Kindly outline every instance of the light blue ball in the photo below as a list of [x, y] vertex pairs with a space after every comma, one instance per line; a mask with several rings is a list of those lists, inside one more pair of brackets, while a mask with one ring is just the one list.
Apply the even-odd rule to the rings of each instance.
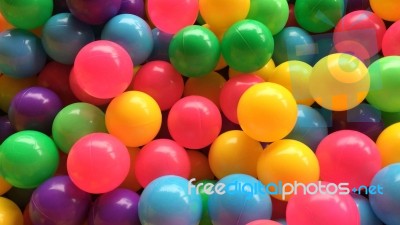
[[363, 196], [359, 195], [355, 193], [351, 193], [351, 195], [353, 198], [357, 206], [358, 210], [360, 214], [360, 225], [381, 225], [383, 224], [377, 217], [373, 211], [371, 207], [368, 199]]
[[73, 64], [76, 56], [80, 50], [86, 45], [91, 42], [95, 40], [94, 32], [90, 26], [80, 21], [73, 16], [69, 13], [61, 13], [53, 16], [46, 22], [43, 28], [42, 37], [42, 43], [45, 50], [48, 55], [54, 60], [60, 63], [69, 65]]
[[202, 201], [200, 196], [194, 192], [189, 193], [189, 181], [181, 177], [172, 175], [163, 176], [152, 181], [142, 192], [138, 206], [139, 210], [139, 217], [142, 224], [151, 225], [197, 225], [201, 219], [202, 211]]
[[215, 193], [210, 196], [208, 202], [209, 206], [209, 215], [212, 221], [213, 225], [244, 225], [252, 221], [262, 219], [270, 219], [272, 212], [272, 205], [270, 197], [265, 191], [265, 189], [261, 182], [251, 176], [243, 174], [233, 174], [225, 177], [218, 181], [216, 185], [221, 184], [225, 184], [225, 193], [221, 194]]
[[396, 225], [400, 224], [400, 163], [396, 163], [387, 166], [382, 169], [376, 174], [371, 182], [371, 186], [376, 186], [381, 185], [383, 194], [379, 194], [369, 195], [370, 204], [373, 210], [380, 220], [387, 225]]
[[101, 35], [101, 39], [106, 40], [112, 41], [121, 45], [130, 55], [134, 65], [139, 65], [143, 63], [147, 60], [151, 53], [153, 49], [153, 39], [151, 30], [148, 24], [143, 19], [138, 16], [131, 14], [121, 14], [114, 17], [106, 23], [102, 31]]
[[12, 30], [7, 30], [0, 33], [0, 72], [4, 73], [11, 77], [16, 78], [25, 78], [34, 76], [38, 74], [43, 68], [46, 62], [47, 57], [45, 52], [43, 49], [40, 39], [32, 33], [28, 31], [20, 29], [10, 29]]

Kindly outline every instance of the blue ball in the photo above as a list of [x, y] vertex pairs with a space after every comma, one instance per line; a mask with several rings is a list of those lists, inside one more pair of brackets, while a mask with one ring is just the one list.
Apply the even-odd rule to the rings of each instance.
[[61, 63], [71, 65], [69, 64], [73, 64], [76, 56], [82, 47], [95, 40], [94, 32], [90, 26], [84, 23], [77, 19], [69, 13], [61, 13], [53, 16], [46, 22], [43, 28], [42, 37], [42, 43], [45, 50], [48, 55], [54, 60]]
[[315, 151], [318, 145], [322, 139], [328, 135], [328, 129], [327, 124], [323, 116], [316, 110], [311, 107], [304, 105], [298, 105], [298, 111], [296, 124], [294, 128], [288, 136], [286, 136], [286, 139], [293, 139], [301, 142], [305, 144]]
[[384, 223], [388, 225], [396, 225], [400, 224], [400, 174], [400, 163], [396, 163], [387, 166], [379, 171], [374, 177], [372, 181], [370, 186], [381, 187], [383, 194], [370, 194], [369, 197], [370, 203], [373, 210], [380, 220]]
[[11, 77], [16, 78], [25, 78], [34, 76], [38, 74], [43, 68], [46, 62], [47, 58], [45, 51], [43, 49], [40, 39], [32, 33], [28, 31], [20, 29], [10, 29], [12, 30], [7, 30], [0, 33], [0, 72], [4, 73]]
[[189, 193], [189, 181], [181, 177], [172, 175], [163, 176], [152, 181], [144, 190], [141, 195], [138, 206], [139, 208], [139, 217], [142, 224], [157, 225], [177, 225], [181, 224], [190, 225], [197, 225], [201, 219], [202, 211], [202, 201], [200, 196], [194, 192]]
[[214, 225], [244, 225], [252, 221], [260, 219], [270, 219], [272, 212], [272, 205], [270, 197], [265, 191], [265, 189], [261, 182], [251, 176], [243, 174], [233, 174], [225, 177], [218, 181], [215, 187], [215, 190], [220, 190], [219, 185], [224, 185], [224, 193], [220, 192], [219, 193], [215, 192], [208, 199], [209, 215]]
[[174, 34], [169, 34], [162, 31], [155, 27], [152, 31], [154, 46], [151, 55], [150, 54], [149, 60], [153, 61], [157, 60], [161, 60], [169, 62], [169, 45], [172, 39], [173, 35]]
[[381, 225], [383, 224], [377, 217], [373, 211], [371, 207], [368, 199], [363, 196], [359, 195], [355, 193], [351, 193], [351, 195], [353, 198], [357, 206], [358, 210], [360, 214], [360, 225]]
[[314, 60], [313, 60], [316, 53], [315, 45], [312, 36], [308, 32], [301, 28], [297, 27], [287, 27], [280, 32], [274, 36], [275, 49], [272, 57], [276, 65], [278, 65], [284, 62], [291, 60], [297, 60], [305, 62], [311, 65], [313, 65]]
[[151, 53], [153, 48], [153, 39], [151, 30], [148, 24], [143, 19], [138, 16], [131, 14], [121, 14], [114, 17], [106, 23], [102, 31], [101, 35], [101, 39], [112, 41], [121, 45], [130, 55], [134, 65], [139, 65], [143, 63], [147, 60]]

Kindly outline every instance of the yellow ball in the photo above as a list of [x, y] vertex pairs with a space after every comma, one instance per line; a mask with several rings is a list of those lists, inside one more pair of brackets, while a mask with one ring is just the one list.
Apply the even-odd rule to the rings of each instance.
[[228, 175], [237, 173], [246, 174], [251, 175], [249, 176], [257, 177], [257, 161], [263, 149], [259, 142], [251, 138], [242, 131], [238, 130], [231, 130], [220, 135], [213, 143], [210, 148], [208, 158], [211, 169], [216, 177], [220, 179]]
[[315, 102], [311, 95], [309, 89], [309, 79], [312, 72], [312, 67], [308, 64], [304, 62], [300, 61], [288, 61], [278, 65], [271, 76], [270, 76], [268, 81], [279, 84], [285, 87], [292, 93], [295, 98], [297, 103], [310, 106]]
[[239, 124], [244, 132], [253, 139], [263, 142], [272, 142], [283, 138], [291, 132], [295, 125], [297, 118], [297, 104], [292, 94], [284, 87], [278, 84], [267, 82], [263, 82], [252, 86], [244, 92], [239, 101], [237, 111]]
[[388, 127], [384, 129], [378, 137], [376, 143], [382, 159], [382, 167], [384, 167], [390, 164], [396, 163], [400, 163], [400, 147], [399, 149], [400, 143], [400, 122], [396, 123], [395, 123]]
[[[252, 74], [257, 75], [265, 81], [269, 81], [269, 77], [274, 73], [275, 68], [275, 64], [273, 60], [274, 59], [270, 59], [266, 65], [265, 65], [260, 69], [256, 71], [249, 73]], [[234, 69], [230, 68], [229, 69], [228, 73], [230, 78], [244, 73], [236, 71]]]
[[145, 93], [138, 91], [129, 91], [123, 93], [112, 100], [106, 110], [105, 119], [106, 125], [108, 132], [117, 138], [129, 147], [137, 147], [142, 146], [153, 140], [160, 130], [162, 119], [161, 111], [156, 101], [152, 97]]
[[370, 85], [370, 78], [367, 67], [357, 58], [348, 54], [342, 53], [335, 53], [322, 58], [314, 67], [309, 80], [309, 87], [311, 95], [318, 104], [327, 109], [335, 111], [344, 111], [355, 107], [361, 103], [364, 100], [368, 93]]
[[12, 185], [7, 182], [4, 178], [0, 176], [0, 195], [3, 195], [4, 194], [11, 189]]
[[388, 21], [395, 21], [400, 20], [400, 15], [399, 11], [400, 7], [400, 1], [398, 0], [370, 0], [370, 4], [373, 11], [376, 14], [381, 18]]
[[[280, 181], [283, 187], [286, 184], [295, 184], [295, 182], [305, 184], [311, 183], [319, 180], [320, 170], [317, 157], [313, 151], [306, 145], [296, 140], [284, 139], [275, 142], [266, 147], [259, 158], [257, 165], [257, 172], [259, 180], [265, 185], [267, 185], [268, 191], [273, 192], [277, 190], [268, 184], [274, 184], [279, 185]], [[292, 195], [282, 196], [280, 193], [271, 195], [280, 200], [288, 201]], [[284, 191], [289, 191], [286, 187]]]
[[17, 205], [15, 203], [8, 199], [3, 197], [0, 197], [0, 225], [22, 225], [24, 224], [23, 219], [23, 215], [21, 211]]

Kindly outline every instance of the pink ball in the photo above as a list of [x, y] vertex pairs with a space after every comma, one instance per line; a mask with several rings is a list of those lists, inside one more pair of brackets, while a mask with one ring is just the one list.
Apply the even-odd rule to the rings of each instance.
[[149, 18], [155, 26], [166, 33], [175, 34], [181, 29], [189, 25], [193, 25], [197, 18], [199, 10], [199, 5], [198, 0], [184, 0], [186, 1], [178, 0], [148, 0], [147, 5], [147, 9]]
[[269, 220], [258, 220], [245, 224], [248, 225], [283, 225], [280, 223], [275, 221]]
[[179, 144], [186, 148], [193, 149], [201, 149], [211, 144], [220, 133], [222, 125], [222, 119], [218, 107], [210, 100], [204, 97], [192, 95], [192, 96], [184, 97], [174, 104], [169, 113], [168, 118], [168, 128], [173, 139]]
[[317, 148], [316, 153], [320, 166], [320, 176], [322, 180], [332, 182], [337, 184], [342, 183], [349, 183], [349, 187], [354, 188], [358, 188], [363, 185], [368, 186], [374, 176], [381, 168], [381, 157], [376, 145], [369, 137], [357, 131], [349, 130], [342, 130], [330, 134], [321, 141]]
[[143, 65], [142, 65], [136, 74], [133, 81], [133, 89], [136, 90], [141, 91], [148, 94], [155, 99], [158, 104], [162, 110], [166, 110], [171, 108], [173, 104], [179, 100], [183, 94], [184, 86], [183, 78], [182, 77], [169, 62], [161, 61], [151, 61]]
[[130, 168], [130, 158], [128, 150], [123, 143], [116, 138], [109, 134], [103, 133], [93, 133], [85, 136], [80, 139], [72, 146], [67, 159], [67, 169], [70, 177], [74, 184], [82, 190], [87, 192], [96, 194], [108, 192], [118, 187], [124, 180], [127, 176]]
[[400, 56], [400, 21], [396, 21], [398, 22], [393, 23], [387, 30], [383, 38], [382, 45], [382, 51], [384, 56], [386, 56], [395, 55]]
[[382, 40], [385, 33], [386, 29], [385, 25], [382, 19], [372, 12], [364, 10], [359, 10], [350, 13], [344, 16], [338, 23], [335, 28], [333, 38], [335, 47], [338, 52], [345, 53], [351, 52], [351, 54], [357, 57], [362, 60], [367, 60], [376, 54], [381, 50], [382, 46]]
[[76, 57], [73, 69], [74, 71], [76, 81], [76, 85], [88, 95], [95, 98], [102, 99], [109, 99], [115, 97], [125, 91], [131, 83], [133, 76], [133, 63], [127, 51], [123, 47], [113, 42], [104, 40], [100, 40], [89, 43], [81, 49]]
[[[309, 188], [312, 193], [304, 194], [304, 189], [300, 188], [297, 195], [293, 195], [290, 199], [288, 203], [286, 217], [287, 223], [291, 225], [336, 225], [340, 224], [353, 225], [360, 225], [360, 217], [356, 203], [349, 194], [340, 194], [339, 192], [333, 193], [327, 193], [327, 190], [317, 191], [313, 188]], [[327, 186], [330, 183], [325, 182], [320, 183]], [[320, 182], [312, 183], [313, 184], [318, 185]]]
[[255, 75], [239, 75], [229, 79], [224, 85], [220, 93], [220, 106], [222, 111], [227, 118], [232, 122], [238, 124], [237, 109], [238, 103], [240, 98], [245, 91], [254, 84], [264, 82], [263, 79]]
[[135, 165], [135, 173], [138, 181], [142, 187], [146, 187], [150, 182], [162, 176], [169, 175], [173, 175], [180, 176], [184, 178], [188, 178], [190, 173], [190, 163], [188, 154], [184, 148], [172, 140], [166, 139], [158, 139], [152, 141], [144, 146], [139, 152], [136, 158]]

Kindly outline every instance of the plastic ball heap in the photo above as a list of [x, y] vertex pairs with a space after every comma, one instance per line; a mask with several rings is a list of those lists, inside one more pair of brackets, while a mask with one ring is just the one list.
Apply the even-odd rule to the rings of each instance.
[[400, 0], [0, 0], [0, 225], [400, 225]]

